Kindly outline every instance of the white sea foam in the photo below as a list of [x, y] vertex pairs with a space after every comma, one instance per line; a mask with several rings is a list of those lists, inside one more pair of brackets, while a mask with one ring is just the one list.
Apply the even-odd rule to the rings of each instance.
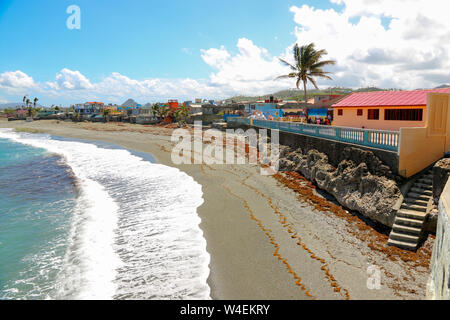
[[0, 136], [62, 155], [76, 176], [80, 186], [80, 193], [74, 213], [64, 267], [59, 276], [57, 298], [96, 299], [209, 299], [210, 291], [206, 281], [209, 274], [209, 256], [206, 250], [206, 243], [199, 225], [201, 221], [196, 212], [198, 207], [203, 203], [201, 187], [193, 178], [175, 168], [148, 162], [126, 150], [102, 148], [90, 143], [57, 140], [45, 135], [34, 135], [1, 129]]

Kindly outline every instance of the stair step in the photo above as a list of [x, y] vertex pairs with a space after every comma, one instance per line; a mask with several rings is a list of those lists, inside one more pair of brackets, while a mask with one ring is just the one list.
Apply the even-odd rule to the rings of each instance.
[[422, 221], [425, 219], [426, 215], [425, 213], [421, 211], [418, 211], [402, 208], [401, 209], [397, 211], [397, 217], [405, 217], [410, 219], [414, 219]]
[[420, 183], [431, 185], [433, 184], [433, 180], [431, 179], [425, 178], [421, 178], [417, 180]]
[[404, 201], [405, 203], [410, 204], [417, 205], [421, 205], [427, 207], [428, 205], [428, 200], [430, 199], [425, 200], [414, 198], [405, 198]]
[[431, 190], [427, 190], [420, 188], [412, 187], [411, 190], [412, 192], [417, 193], [422, 195], [426, 195], [430, 196], [432, 195], [432, 191]]
[[420, 183], [421, 182], [416, 182], [414, 185], [415, 188], [420, 188], [426, 190], [433, 190], [432, 185], [428, 184]]
[[417, 244], [419, 241], [419, 235], [412, 235], [404, 233], [393, 231], [391, 231], [390, 235], [390, 239], [402, 241], [409, 242], [413, 244]]
[[416, 235], [420, 235], [421, 231], [421, 229], [416, 227], [401, 225], [394, 223], [392, 230], [393, 230], [397, 232], [407, 233]]
[[394, 246], [410, 250], [416, 250], [417, 246], [417, 244], [413, 244], [408, 242], [391, 239], [388, 240], [388, 245]]
[[405, 217], [400, 216], [396, 216], [395, 220], [395, 224], [399, 225], [403, 225], [408, 226], [422, 228], [423, 224], [423, 220], [413, 219]]
[[427, 207], [426, 205], [416, 204], [407, 203], [403, 203], [401, 206], [401, 209], [409, 210], [414, 211], [426, 212], [427, 211]]
[[432, 197], [431, 196], [420, 194], [413, 192], [409, 192], [407, 195], [408, 198], [410, 198], [426, 201], [430, 201], [428, 200]]

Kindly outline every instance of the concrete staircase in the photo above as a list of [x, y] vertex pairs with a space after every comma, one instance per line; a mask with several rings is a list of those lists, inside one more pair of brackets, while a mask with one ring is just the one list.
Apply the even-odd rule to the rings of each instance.
[[433, 179], [432, 171], [429, 170], [416, 180], [410, 189], [400, 208], [397, 212], [393, 227], [388, 241], [388, 245], [396, 246], [405, 249], [415, 251], [420, 241], [422, 235], [423, 227], [429, 206], [432, 201], [432, 195], [433, 187], [432, 183]]

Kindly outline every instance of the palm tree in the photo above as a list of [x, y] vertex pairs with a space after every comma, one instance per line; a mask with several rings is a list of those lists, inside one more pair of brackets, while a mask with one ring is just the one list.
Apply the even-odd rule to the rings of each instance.
[[25, 102], [26, 102], [26, 106], [28, 110], [28, 116], [31, 117], [32, 113], [31, 100], [27, 98]]
[[[280, 61], [291, 68], [292, 72], [286, 75], [278, 77], [277, 79], [290, 78], [297, 78], [296, 86], [298, 90], [301, 82], [303, 82], [305, 105], [307, 101], [307, 83], [308, 81], [312, 83], [316, 89], [319, 89], [314, 78], [315, 77], [325, 78], [331, 80], [333, 79], [327, 75], [331, 73], [323, 71], [322, 67], [329, 65], [333, 65], [337, 62], [334, 60], [329, 60], [321, 61], [321, 58], [325, 55], [327, 55], [327, 51], [323, 49], [316, 51], [314, 42], [300, 47], [296, 43], [293, 49], [295, 64], [293, 65], [280, 58]], [[306, 118], [308, 118], [308, 112], [306, 107]]]
[[34, 108], [36, 108], [37, 101], [39, 100], [39, 99], [35, 97], [33, 101]]
[[23, 103], [25, 108], [25, 104], [27, 97], [27, 96], [26, 94], [23, 98]]

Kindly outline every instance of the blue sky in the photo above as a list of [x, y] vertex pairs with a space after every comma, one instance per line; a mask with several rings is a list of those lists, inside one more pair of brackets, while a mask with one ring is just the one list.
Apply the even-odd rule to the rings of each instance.
[[[292, 33], [295, 24], [288, 9], [299, 1], [255, 0], [229, 0], [225, 1], [207, 0], [177, 0], [173, 1], [141, 0], [120, 1], [116, 0], [39, 0], [35, 1], [23, 0], [1, 0], [0, 15], [0, 37], [2, 41], [0, 53], [0, 70], [24, 70], [34, 75], [37, 80], [43, 80], [53, 76], [64, 67], [75, 70], [83, 70], [83, 74], [94, 80], [108, 74], [113, 70], [138, 79], [149, 77], [192, 77], [196, 78], [207, 77], [211, 70], [200, 58], [200, 49], [222, 46], [233, 48], [239, 37], [246, 37], [263, 46], [273, 53], [280, 53], [296, 39]], [[81, 10], [81, 30], [66, 29], [66, 8], [72, 4], [78, 5]], [[329, 1], [308, 1], [316, 6], [326, 6]]]
[[[352, 1], [295, 1], [273, 0], [229, 0], [225, 1], [207, 0], [175, 0], [171, 1], [139, 0], [120, 1], [116, 0], [0, 0], [0, 102], [17, 101], [24, 92], [40, 96], [43, 103], [57, 103], [68, 104], [93, 98], [110, 100], [114, 102], [128, 98], [127, 94], [150, 101], [170, 97], [166, 82], [172, 79], [179, 85], [186, 79], [196, 80], [194, 84], [190, 83], [179, 96], [174, 86], [172, 97], [188, 98], [190, 85], [195, 86], [191, 99], [200, 94], [214, 97], [213, 87], [221, 87], [216, 97], [237, 93], [241, 87], [250, 92], [254, 86], [246, 86], [254, 77], [240, 84], [225, 83], [212, 77], [245, 78], [245, 75], [233, 74], [230, 70], [238, 70], [239, 58], [247, 48], [251, 52], [273, 67], [277, 57], [285, 55], [303, 32], [305, 40], [313, 36], [310, 26], [304, 25], [295, 18], [310, 10], [319, 17], [326, 10], [340, 14], [350, 7]], [[394, 14], [371, 12], [346, 17], [348, 23], [362, 28], [361, 17], [378, 17], [381, 25], [387, 30]], [[66, 26], [67, 15], [66, 10], [69, 5], [78, 5], [81, 11], [81, 30], [69, 30]], [[220, 68], [205, 61], [208, 50], [213, 48], [226, 52], [230, 57]], [[119, 82], [117, 74], [125, 77], [126, 89], [121, 91], [123, 95], [108, 95], [105, 87]], [[19, 76], [24, 80], [24, 73], [29, 86], [21, 89], [14, 77]], [[154, 86], [153, 80], [164, 83], [164, 93], [159, 94], [157, 90], [163, 85]], [[131, 85], [135, 80], [142, 88], [134, 92]], [[267, 90], [282, 88], [278, 83], [271, 86], [267, 85]], [[108, 78], [115, 73], [114, 81]], [[152, 85], [147, 98], [146, 91]], [[263, 52], [254, 52], [258, 47]], [[290, 88], [294, 84], [285, 84]]]

